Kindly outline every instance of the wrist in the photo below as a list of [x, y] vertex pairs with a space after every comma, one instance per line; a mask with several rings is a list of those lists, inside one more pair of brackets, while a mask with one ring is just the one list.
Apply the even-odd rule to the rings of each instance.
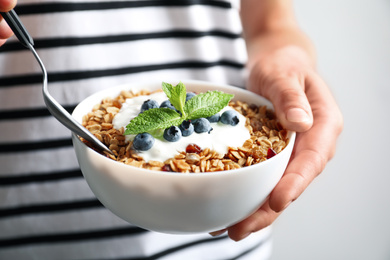
[[313, 44], [303, 32], [297, 28], [285, 28], [283, 29], [263, 32], [255, 37], [246, 40], [248, 56], [248, 66], [249, 68], [261, 58], [265, 56], [273, 55], [275, 53], [280, 53], [284, 52], [289, 55], [292, 55], [300, 57], [300, 59], [307, 59], [306, 63], [314, 68], [316, 67], [316, 52]]

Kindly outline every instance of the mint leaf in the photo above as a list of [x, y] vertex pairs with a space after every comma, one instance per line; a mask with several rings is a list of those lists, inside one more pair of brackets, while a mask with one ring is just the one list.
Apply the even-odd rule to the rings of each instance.
[[172, 105], [179, 111], [182, 113], [183, 117], [185, 117], [184, 108], [186, 97], [186, 89], [185, 85], [181, 82], [174, 87], [170, 84], [164, 82], [163, 81], [162, 86], [164, 92], [167, 96]]
[[184, 110], [186, 114], [186, 119], [188, 120], [211, 116], [217, 113], [227, 106], [234, 95], [225, 93], [218, 91], [208, 91], [208, 92], [196, 95], [187, 102], [184, 107]]
[[147, 110], [140, 114], [136, 117], [132, 119], [128, 125], [127, 125], [125, 130], [124, 135], [128, 135], [141, 133], [146, 132], [150, 132], [157, 129], [164, 129], [169, 127], [173, 125], [180, 125], [183, 120], [180, 114], [173, 110], [168, 108], [155, 108]]
[[155, 136], [156, 135], [161, 135], [163, 129], [168, 128], [174, 125], [178, 126], [185, 120], [209, 117], [217, 113], [227, 106], [234, 95], [224, 93], [220, 91], [210, 91], [196, 95], [186, 102], [186, 86], [181, 82], [175, 86], [168, 83], [162, 82], [162, 88], [171, 103], [180, 113], [174, 110], [167, 108], [157, 108], [146, 110], [130, 121], [130, 123], [126, 126], [125, 135], [136, 134], [148, 132]]
[[162, 82], [162, 88], [165, 94], [166, 94], [168, 98], [169, 100], [172, 96], [172, 92], [174, 87], [170, 84], [165, 82]]

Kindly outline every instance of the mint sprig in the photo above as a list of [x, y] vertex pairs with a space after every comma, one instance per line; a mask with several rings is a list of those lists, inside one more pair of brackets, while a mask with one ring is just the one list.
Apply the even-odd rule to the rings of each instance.
[[168, 83], [163, 82], [162, 84], [162, 88], [164, 92], [167, 96], [172, 105], [185, 116], [184, 112], [184, 108], [186, 99], [186, 88], [184, 84], [180, 82], [179, 84], [175, 86], [175, 87]]
[[209, 117], [217, 113], [227, 106], [234, 95], [221, 92], [222, 91], [209, 91], [196, 95], [186, 102], [186, 86], [181, 82], [175, 86], [168, 83], [162, 82], [162, 88], [171, 103], [180, 113], [174, 110], [167, 108], [155, 108], [147, 110], [132, 119], [128, 125], [126, 126], [125, 135], [133, 135], [146, 132], [152, 133], [159, 129], [164, 129], [174, 125], [177, 126], [181, 124], [184, 120], [191, 120]]

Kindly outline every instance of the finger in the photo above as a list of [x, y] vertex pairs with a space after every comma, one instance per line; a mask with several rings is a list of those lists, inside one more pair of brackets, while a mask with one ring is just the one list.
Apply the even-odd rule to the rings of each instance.
[[8, 25], [4, 19], [3, 19], [1, 20], [0, 21], [0, 41], [0, 45], [5, 42], [5, 39], [7, 39], [13, 35], [13, 32]]
[[270, 207], [268, 201], [266, 201], [263, 206], [250, 216], [244, 220], [228, 228], [228, 234], [231, 239], [235, 241], [239, 241], [245, 238], [251, 234], [251, 233], [256, 232], [272, 224], [275, 219], [281, 214], [273, 211]]
[[307, 149], [302, 151], [297, 151], [292, 159], [283, 176], [270, 195], [270, 207], [276, 212], [281, 212], [300, 196], [312, 181], [325, 167], [325, 159], [316, 151]]
[[16, 6], [16, 2], [18, 1], [15, 0], [1, 0], [0, 3], [0, 12], [7, 12], [14, 8]]
[[288, 129], [296, 131], [301, 132], [308, 130], [312, 125], [313, 121], [313, 117], [311, 109], [302, 85], [298, 78], [288, 77], [289, 78], [280, 79], [274, 82], [272, 86], [268, 89], [268, 95], [271, 101], [275, 107], [275, 111], [282, 124]]
[[[250, 80], [249, 89], [260, 94], [270, 100], [274, 107], [275, 112], [281, 124], [286, 128], [290, 130], [300, 132], [307, 131], [312, 126], [313, 118], [311, 108], [306, 96], [304, 86], [304, 80], [300, 79], [299, 75], [294, 75], [281, 77], [275, 75], [271, 81], [259, 78]], [[253, 74], [253, 77], [260, 77]]]
[[343, 126], [342, 117], [337, 105], [327, 87], [318, 77], [313, 77], [307, 80], [307, 93], [312, 106], [314, 118], [314, 125], [309, 131], [302, 133], [298, 133], [292, 157], [288, 166], [282, 178], [272, 192], [270, 196], [270, 207], [277, 212], [284, 210], [292, 201], [296, 200], [313, 180], [316, 177], [323, 171], [328, 161], [333, 157], [337, 140]]
[[[12, 30], [10, 28], [1, 15], [0, 16], [0, 46], [4, 44], [5, 40], [12, 36], [13, 34]], [[16, 0], [0, 0], [0, 12], [7, 12], [14, 8], [16, 4]]]

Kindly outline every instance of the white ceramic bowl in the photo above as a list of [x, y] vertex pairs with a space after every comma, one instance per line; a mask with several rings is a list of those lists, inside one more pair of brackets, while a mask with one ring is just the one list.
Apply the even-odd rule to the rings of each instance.
[[[154, 231], [168, 233], [195, 233], [215, 231], [232, 225], [244, 219], [260, 207], [282, 176], [291, 155], [295, 138], [295, 133], [289, 132], [289, 143], [283, 151], [267, 161], [251, 166], [235, 170], [200, 174], [185, 174], [144, 170], [111, 160], [87, 147], [73, 134], [73, 143], [82, 172], [91, 189], [104, 206], [123, 219], [137, 226]], [[122, 89], [135, 90], [148, 89], [152, 90], [161, 88], [161, 81], [152, 83], [132, 84], [123, 85], [101, 91], [89, 97], [80, 103], [74, 111], [73, 115], [77, 121], [81, 122], [83, 116], [92, 110], [93, 106], [101, 102], [102, 98], [118, 96]], [[209, 90], [219, 90], [236, 95], [234, 99], [256, 104], [263, 104], [273, 107], [267, 100], [251, 92], [242, 89], [224, 85], [197, 81], [181, 81], [186, 85], [187, 91], [205, 92]], [[178, 82], [169, 82], [175, 84]]]

